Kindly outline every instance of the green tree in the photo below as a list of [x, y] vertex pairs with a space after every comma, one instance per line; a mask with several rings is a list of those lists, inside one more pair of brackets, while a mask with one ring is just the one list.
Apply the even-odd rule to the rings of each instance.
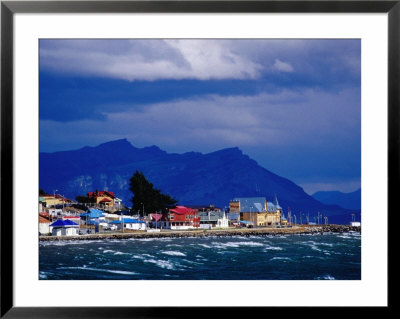
[[146, 212], [157, 212], [165, 210], [165, 208], [170, 207], [176, 204], [177, 200], [168, 195], [164, 194], [159, 190], [154, 188], [154, 185], [147, 180], [142, 172], [136, 171], [134, 175], [130, 178], [130, 189], [134, 195], [131, 200], [133, 204], [132, 210], [137, 212], [141, 215], [143, 215], [143, 210]]
[[39, 196], [42, 196], [47, 194], [43, 189], [39, 189]]

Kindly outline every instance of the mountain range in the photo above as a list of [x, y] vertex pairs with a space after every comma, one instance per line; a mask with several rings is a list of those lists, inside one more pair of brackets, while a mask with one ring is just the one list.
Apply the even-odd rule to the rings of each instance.
[[348, 220], [354, 211], [335, 205], [322, 203], [315, 198], [305, 193], [303, 189], [288, 179], [277, 175], [262, 167], [238, 148], [228, 148], [205, 154], [194, 152], [189, 152], [182, 154], [168, 153], [155, 146], [140, 148], [135, 147], [125, 139], [121, 139], [101, 144], [95, 147], [86, 147], [76, 150], [39, 154], [39, 183], [40, 188], [50, 193], [57, 189], [57, 193], [73, 199], [78, 195], [86, 195], [89, 191], [106, 190], [113, 191], [123, 202], [127, 206], [131, 205], [130, 199], [134, 196], [129, 189], [129, 180], [136, 170], [142, 171], [148, 180], [164, 193], [168, 194], [176, 198], [181, 205], [213, 205], [223, 208], [229, 206], [229, 201], [236, 197], [266, 197], [268, 201], [272, 201], [275, 193], [285, 213], [290, 209], [293, 214], [308, 214], [312, 217], [319, 212], [326, 216], [330, 216], [330, 222]]
[[324, 204], [333, 205], [337, 205], [347, 209], [360, 210], [361, 208], [361, 189], [349, 193], [345, 193], [337, 191], [320, 191], [313, 194], [312, 197]]

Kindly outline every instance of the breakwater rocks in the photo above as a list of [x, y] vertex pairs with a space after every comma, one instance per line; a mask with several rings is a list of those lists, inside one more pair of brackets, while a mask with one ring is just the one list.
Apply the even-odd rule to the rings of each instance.
[[263, 236], [296, 234], [301, 235], [309, 234], [322, 235], [325, 233], [336, 233], [357, 232], [361, 233], [361, 226], [333, 225], [320, 225], [316, 226], [301, 225], [288, 228], [271, 228], [267, 227], [259, 228], [219, 229], [217, 230], [190, 230], [184, 231], [164, 230], [160, 232], [150, 232], [138, 231], [126, 233], [103, 233], [75, 236], [40, 236], [39, 241], [78, 240], [90, 240], [113, 239], [144, 238], [170, 238], [193, 237], [202, 237], [215, 236], [219, 237], [242, 236]]

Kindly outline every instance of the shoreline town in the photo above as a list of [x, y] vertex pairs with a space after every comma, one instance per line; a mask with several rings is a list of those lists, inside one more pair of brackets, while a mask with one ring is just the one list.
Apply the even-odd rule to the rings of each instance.
[[245, 197], [235, 198], [230, 201], [228, 208], [222, 209], [212, 205], [206, 206], [178, 206], [167, 208], [162, 212], [146, 212], [144, 203], [140, 212], [132, 213], [112, 191], [97, 191], [87, 193], [84, 203], [68, 199], [54, 191], [52, 195], [43, 193], [39, 197], [39, 241], [116, 239], [137, 238], [194, 237], [223, 236], [262, 236], [296, 234], [316, 234], [352, 232], [361, 232], [361, 224], [353, 219], [350, 225], [332, 225], [328, 223], [328, 217], [318, 212], [312, 223], [307, 215], [304, 222], [289, 211], [285, 217], [276, 195], [271, 203], [264, 197]]

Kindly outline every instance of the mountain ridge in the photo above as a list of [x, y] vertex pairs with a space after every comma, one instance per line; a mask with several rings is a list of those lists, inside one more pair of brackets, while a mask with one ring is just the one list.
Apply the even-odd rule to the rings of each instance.
[[294, 213], [315, 213], [319, 211], [326, 215], [338, 215], [349, 214], [349, 211], [336, 205], [325, 205], [304, 192], [302, 188], [286, 178], [280, 176], [260, 166], [256, 161], [245, 154], [237, 147], [227, 148], [204, 154], [199, 152], [173, 153], [168, 153], [154, 145], [149, 147], [139, 148], [133, 146], [126, 138], [114, 141], [107, 142], [93, 147], [85, 147], [75, 150], [50, 153], [40, 153], [39, 172], [40, 188], [49, 190], [58, 189], [61, 194], [71, 198], [75, 197], [97, 189], [114, 191], [123, 201], [124, 205], [131, 206], [130, 198], [134, 195], [129, 191], [129, 180], [136, 170], [142, 171], [150, 182], [163, 192], [169, 194], [179, 200], [180, 204], [186, 205], [211, 204], [223, 208], [229, 205], [229, 201], [235, 197], [265, 197], [271, 202], [275, 193], [281, 205], [286, 213], [289, 209]]
[[346, 193], [338, 191], [320, 191], [316, 192], [311, 196], [322, 203], [330, 205], [337, 205], [344, 208], [348, 209], [352, 209], [361, 210], [361, 189], [354, 190], [356, 191]]

